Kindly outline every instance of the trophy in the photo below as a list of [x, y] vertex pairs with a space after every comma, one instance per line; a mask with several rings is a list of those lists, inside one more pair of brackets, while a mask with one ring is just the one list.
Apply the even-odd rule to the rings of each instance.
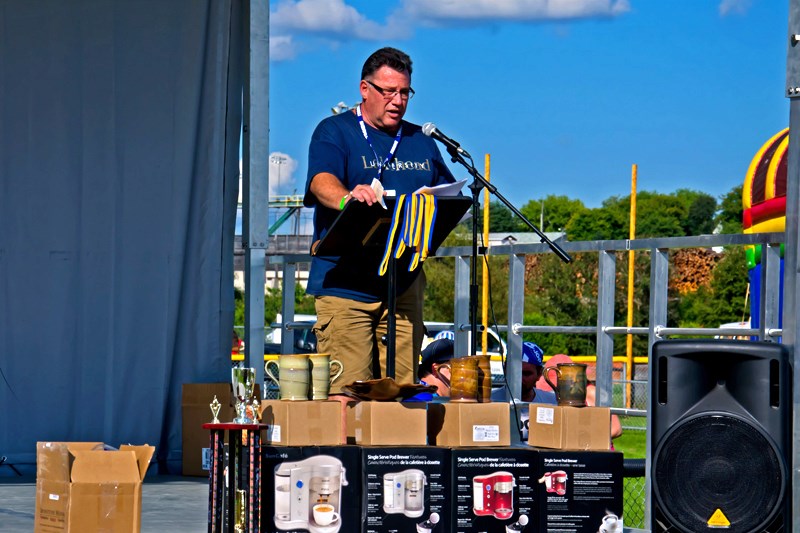
[[218, 416], [221, 408], [221, 404], [218, 400], [215, 394], [213, 401], [209, 405], [212, 412], [213, 418], [212, 423], [219, 424], [220, 422]]
[[238, 415], [232, 422], [239, 424], [251, 424], [255, 422], [247, 416], [246, 408], [254, 394], [255, 372], [255, 368], [239, 368], [237, 367], [232, 369], [232, 384], [233, 394], [236, 399], [236, 411]]

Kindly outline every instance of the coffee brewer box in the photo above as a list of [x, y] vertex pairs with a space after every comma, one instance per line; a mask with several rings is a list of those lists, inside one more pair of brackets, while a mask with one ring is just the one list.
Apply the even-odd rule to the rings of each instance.
[[464, 446], [508, 446], [510, 442], [510, 417], [509, 404], [504, 402], [493, 403], [445, 403], [428, 405], [428, 441], [431, 445], [455, 447]]
[[456, 533], [506, 533], [510, 531], [538, 531], [535, 527], [539, 519], [539, 503], [537, 497], [537, 466], [539, 462], [539, 451], [527, 446], [496, 448], [456, 448], [451, 450], [453, 523], [449, 531]]
[[342, 432], [341, 403], [337, 401], [299, 401], [263, 400], [261, 404], [262, 412], [262, 423], [269, 425], [264, 443], [279, 446], [300, 446], [329, 445], [334, 446], [342, 444]]
[[429, 533], [451, 532], [451, 506], [450, 449], [430, 446], [422, 447], [403, 446], [399, 447], [364, 446], [362, 450], [362, 472], [364, 489], [363, 502], [365, 518], [362, 533], [403, 533], [413, 531]]
[[[360, 531], [363, 523], [362, 502], [361, 449], [355, 446], [314, 446], [292, 447], [262, 446], [262, 497], [263, 507], [261, 532], [274, 533], [305, 533], [310, 530], [343, 533]], [[330, 503], [338, 517], [325, 526], [316, 525], [313, 513], [314, 502]]]
[[623, 495], [623, 456], [621, 452], [605, 451], [566, 451], [540, 450], [538, 467], [539, 477], [537, 496], [541, 504], [538, 531], [565, 531], [577, 533], [595, 533], [599, 531], [622, 531]]
[[141, 523], [141, 485], [155, 449], [149, 445], [138, 446], [122, 445], [119, 450], [105, 451], [103, 443], [91, 442], [38, 442], [37, 447], [37, 473], [34, 533], [109, 531], [117, 533], [139, 533]]
[[219, 416], [220, 421], [229, 421], [235, 418], [231, 400], [231, 383], [199, 383], [197, 384], [183, 384], [182, 391], [182, 472], [184, 476], [208, 476], [208, 467], [210, 452], [209, 430], [201, 428], [203, 424], [211, 422], [213, 418], [210, 405], [216, 396], [221, 405]]
[[362, 401], [347, 404], [347, 440], [349, 444], [368, 445], [427, 445], [427, 407], [425, 402], [394, 402]]
[[606, 407], [573, 407], [538, 404], [530, 404], [530, 411], [528, 444], [532, 446], [546, 448], [578, 450], [609, 450], [611, 441], [610, 430], [610, 409]]

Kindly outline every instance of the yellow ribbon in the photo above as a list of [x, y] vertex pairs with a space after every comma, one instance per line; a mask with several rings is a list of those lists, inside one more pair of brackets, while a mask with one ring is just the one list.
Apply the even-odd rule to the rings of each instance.
[[414, 252], [408, 270], [413, 271], [430, 255], [430, 246], [434, 228], [437, 208], [437, 200], [435, 196], [424, 194], [399, 195], [396, 203], [388, 236], [383, 258], [379, 270], [379, 275], [383, 276], [387, 270], [394, 242], [400, 228], [400, 214], [403, 213], [401, 235], [394, 248], [394, 255], [396, 259], [401, 257], [407, 248], [413, 248]]

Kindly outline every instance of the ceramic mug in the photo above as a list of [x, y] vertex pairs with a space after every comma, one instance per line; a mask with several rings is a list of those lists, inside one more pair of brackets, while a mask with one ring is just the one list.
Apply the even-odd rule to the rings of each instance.
[[[269, 378], [279, 386], [280, 400], [307, 400], [309, 396], [310, 376], [310, 364], [308, 354], [285, 354], [279, 356], [278, 361], [270, 360], [265, 363], [265, 372]], [[278, 371], [278, 377], [270, 369], [273, 365], [277, 367]]]
[[450, 380], [450, 402], [477, 402], [479, 393], [479, 359], [472, 357], [460, 357], [452, 359], [447, 363], [440, 366], [449, 369], [451, 375]]
[[478, 391], [477, 402], [491, 402], [492, 383], [491, 368], [491, 359], [489, 354], [477, 354], [479, 355], [466, 356], [478, 360], [478, 386], [477, 393]]
[[310, 400], [327, 400], [331, 383], [338, 379], [344, 370], [343, 365], [339, 360], [331, 359], [329, 354], [309, 354], [310, 369], [311, 377]]
[[[587, 376], [586, 371], [587, 365], [576, 363], [566, 363], [564, 364], [558, 364], [554, 367], [545, 368], [544, 373], [544, 377], [546, 381], [553, 389], [557, 397], [558, 405], [565, 406], [584, 407], [586, 403]], [[550, 372], [555, 372], [557, 376], [557, 382], [554, 384], [549, 378]]]

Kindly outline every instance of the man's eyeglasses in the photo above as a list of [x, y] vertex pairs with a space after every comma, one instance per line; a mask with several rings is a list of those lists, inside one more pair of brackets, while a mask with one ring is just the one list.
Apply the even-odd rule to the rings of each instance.
[[400, 89], [390, 90], [379, 86], [369, 80], [364, 80], [380, 93], [387, 100], [392, 100], [395, 96], [399, 94], [402, 100], [409, 100], [414, 96], [415, 92], [411, 87]]

